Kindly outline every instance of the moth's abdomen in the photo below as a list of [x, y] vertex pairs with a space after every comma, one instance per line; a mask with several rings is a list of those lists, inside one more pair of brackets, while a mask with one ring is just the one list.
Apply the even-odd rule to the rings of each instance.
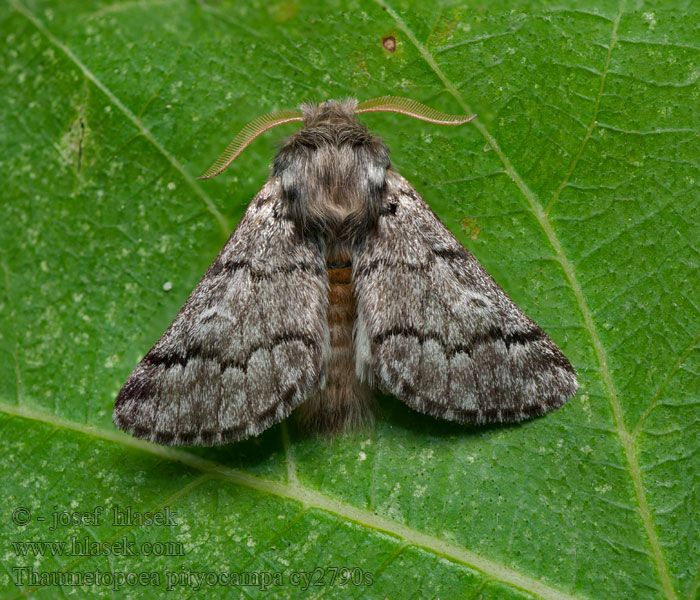
[[354, 320], [355, 305], [352, 290], [352, 267], [349, 262], [341, 266], [332, 266], [328, 268], [329, 292], [329, 305], [328, 320], [332, 338], [334, 330], [338, 335], [337, 340], [345, 349], [346, 342], [345, 337], [340, 335], [347, 332], [348, 326], [350, 331], [349, 349], [352, 350], [352, 327]]
[[329, 328], [331, 353], [325, 386], [301, 405], [298, 412], [303, 427], [314, 430], [329, 432], [355, 428], [373, 422], [370, 389], [358, 379], [355, 373], [353, 330], [356, 314], [352, 282], [352, 267], [349, 261], [342, 263], [336, 263], [328, 266], [329, 298], [327, 317]]

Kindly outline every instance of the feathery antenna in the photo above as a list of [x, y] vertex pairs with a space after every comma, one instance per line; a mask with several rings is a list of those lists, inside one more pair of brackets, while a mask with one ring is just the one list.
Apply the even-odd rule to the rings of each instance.
[[438, 111], [411, 99], [400, 97], [386, 96], [362, 102], [356, 106], [355, 113], [382, 112], [392, 112], [406, 115], [436, 124], [447, 125], [458, 125], [466, 123], [473, 119], [478, 115], [451, 115]]
[[[240, 131], [210, 168], [197, 179], [208, 179], [216, 176], [223, 172], [244, 149], [257, 137], [264, 132], [278, 125], [296, 121], [303, 121], [303, 113], [299, 110], [288, 110], [266, 114], [253, 120]], [[392, 112], [406, 115], [436, 124], [447, 125], [459, 125], [464, 124], [474, 119], [477, 115], [451, 115], [438, 111], [411, 99], [400, 97], [386, 96], [362, 102], [356, 106], [355, 114], [374, 112]]]
[[299, 110], [289, 110], [277, 112], [269, 113], [255, 119], [245, 126], [230, 143], [225, 150], [209, 169], [201, 176], [197, 179], [206, 179], [214, 177], [224, 171], [243, 150], [257, 137], [264, 132], [278, 125], [290, 122], [303, 120], [302, 112]]

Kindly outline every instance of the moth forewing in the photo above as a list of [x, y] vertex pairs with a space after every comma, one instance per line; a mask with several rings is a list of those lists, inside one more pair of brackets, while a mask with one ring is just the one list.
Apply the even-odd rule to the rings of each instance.
[[397, 173], [389, 171], [377, 228], [358, 245], [354, 257], [360, 339], [358, 345], [365, 355], [360, 367], [383, 388], [419, 411], [450, 420], [476, 423], [518, 421], [544, 413], [563, 404], [577, 389], [575, 374], [568, 360], [545, 332], [521, 311], [475, 259], [439, 220], [410, 184]]
[[303, 120], [303, 127], [287, 139], [276, 154], [271, 178], [251, 202], [236, 229], [164, 335], [143, 358], [120, 392], [114, 408], [114, 424], [138, 437], [164, 444], [219, 444], [255, 435], [288, 416], [295, 408], [303, 426], [330, 432], [372, 423], [371, 387], [377, 385], [419, 411], [458, 422], [520, 421], [558, 407], [577, 392], [574, 370], [558, 347], [515, 304], [439, 220], [411, 185], [390, 167], [387, 146], [356, 119], [356, 113], [390, 111], [445, 125], [466, 124], [472, 117], [442, 114], [409, 99], [387, 97], [358, 104], [356, 100], [303, 105], [300, 110], [267, 114], [243, 129], [204, 177], [220, 174], [258, 134], [284, 121]]
[[196, 444], [201, 445], [220, 444], [256, 435], [287, 416], [317, 385], [324, 375], [328, 358], [328, 327], [326, 319], [328, 292], [324, 259], [316, 242], [298, 237], [294, 225], [287, 217], [278, 179], [272, 178], [251, 202], [237, 227], [169, 328], [138, 365], [120, 392], [115, 405], [114, 423], [137, 437], [168, 445]]

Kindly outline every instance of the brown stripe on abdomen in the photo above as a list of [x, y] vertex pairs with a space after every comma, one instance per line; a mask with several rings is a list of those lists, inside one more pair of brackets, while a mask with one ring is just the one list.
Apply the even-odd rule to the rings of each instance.
[[326, 386], [311, 397], [299, 407], [298, 412], [302, 425], [312, 430], [332, 432], [347, 428], [352, 428], [371, 423], [373, 419], [371, 407], [371, 395], [367, 386], [360, 382], [355, 373], [353, 330], [356, 313], [355, 300], [352, 285], [352, 267], [348, 260], [328, 266], [329, 298], [327, 317], [330, 335], [331, 356], [329, 361]]

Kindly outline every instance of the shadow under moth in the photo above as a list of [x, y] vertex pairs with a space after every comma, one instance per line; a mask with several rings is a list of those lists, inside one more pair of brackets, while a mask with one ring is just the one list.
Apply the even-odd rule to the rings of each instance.
[[303, 427], [330, 432], [372, 423], [372, 387], [379, 387], [422, 413], [461, 423], [517, 422], [559, 407], [577, 392], [577, 380], [570, 362], [544, 331], [521, 311], [477, 261], [445, 227], [408, 181], [391, 168], [386, 145], [355, 118], [361, 112], [396, 112], [443, 125], [462, 125], [473, 118], [443, 114], [409, 99], [386, 97], [359, 103], [355, 100], [302, 105], [300, 110], [267, 114], [246, 126], [202, 178], [219, 175], [254, 138], [271, 127], [291, 121], [302, 121], [302, 128], [286, 139], [275, 156], [271, 177], [252, 200], [240, 222], [168, 329], [141, 360], [119, 393], [114, 410], [113, 423], [137, 437], [168, 445], [214, 445], [255, 436], [295, 411]]

